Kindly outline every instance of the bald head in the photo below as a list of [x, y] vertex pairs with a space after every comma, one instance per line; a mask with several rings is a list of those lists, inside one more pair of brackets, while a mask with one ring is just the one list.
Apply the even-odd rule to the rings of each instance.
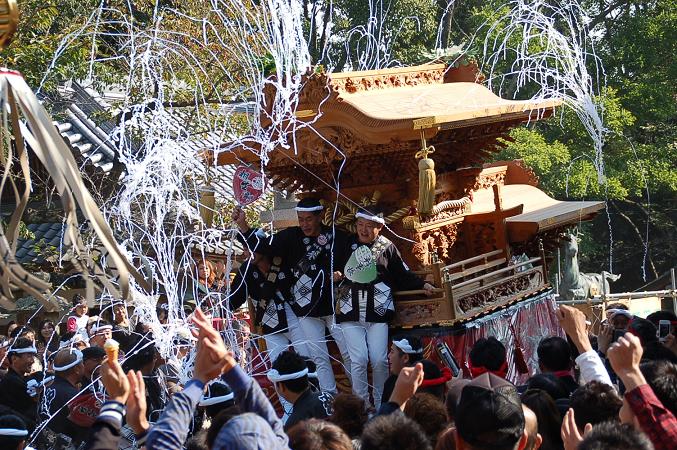
[[522, 407], [525, 419], [525, 431], [527, 434], [528, 438], [525, 450], [537, 450], [541, 445], [543, 440], [541, 435], [538, 432], [538, 422], [536, 414], [529, 408], [522, 403]]

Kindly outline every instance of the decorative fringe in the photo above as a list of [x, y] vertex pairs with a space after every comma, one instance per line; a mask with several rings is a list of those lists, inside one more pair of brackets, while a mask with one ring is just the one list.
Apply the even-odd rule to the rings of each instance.
[[215, 210], [215, 190], [213, 186], [208, 185], [203, 187], [202, 187], [200, 192], [199, 209], [200, 215], [204, 223], [207, 228], [211, 228], [213, 223], [213, 218]]
[[423, 140], [424, 146], [414, 157], [421, 158], [418, 165], [419, 169], [419, 187], [418, 210], [419, 214], [430, 214], [435, 204], [435, 196], [436, 176], [434, 168], [434, 161], [427, 156], [435, 151], [434, 146], [425, 146], [425, 140]]

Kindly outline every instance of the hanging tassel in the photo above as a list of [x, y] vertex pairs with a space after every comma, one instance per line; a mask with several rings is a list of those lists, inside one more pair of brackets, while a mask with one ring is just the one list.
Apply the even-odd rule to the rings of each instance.
[[513, 335], [514, 343], [514, 361], [518, 374], [529, 374], [529, 369], [524, 350], [523, 349], [518, 335], [513, 325], [511, 323], [509, 326], [511, 331]]
[[415, 158], [420, 160], [418, 165], [419, 169], [419, 187], [418, 210], [419, 214], [430, 214], [435, 204], [435, 196], [436, 176], [434, 168], [434, 161], [427, 156], [435, 151], [434, 146], [427, 146], [423, 129], [421, 135], [422, 149], [416, 153]]

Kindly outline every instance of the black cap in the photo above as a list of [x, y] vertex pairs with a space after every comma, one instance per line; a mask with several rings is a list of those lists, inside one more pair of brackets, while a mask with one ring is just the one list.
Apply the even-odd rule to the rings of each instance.
[[474, 447], [481, 448], [513, 448], [519, 441], [523, 433], [525, 425], [525, 420], [523, 412], [515, 386], [509, 382], [491, 373], [485, 373], [474, 379], [463, 388], [460, 399], [455, 412], [455, 422], [458, 434], [465, 442]]

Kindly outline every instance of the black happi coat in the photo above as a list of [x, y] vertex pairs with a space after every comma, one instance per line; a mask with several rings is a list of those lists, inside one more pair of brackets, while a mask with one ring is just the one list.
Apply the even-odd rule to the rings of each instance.
[[360, 301], [365, 312], [365, 322], [380, 323], [389, 322], [394, 314], [394, 304], [392, 291], [421, 289], [426, 282], [411, 271], [403, 261], [400, 253], [393, 243], [382, 235], [370, 244], [360, 244], [357, 236], [352, 236], [349, 248], [353, 251], [362, 245], [366, 245], [372, 252], [372, 256], [376, 264], [377, 276], [375, 280], [370, 283], [356, 283], [344, 278], [339, 287], [336, 312], [336, 322], [360, 321]]
[[313, 418], [320, 419], [324, 419], [330, 416], [333, 412], [333, 397], [330, 393], [314, 391], [310, 386], [296, 401], [293, 405], [292, 411], [284, 425], [284, 430], [286, 431], [299, 422]]
[[[318, 237], [308, 237], [304, 235], [300, 227], [291, 227], [280, 231], [273, 235], [270, 246], [269, 254], [274, 264], [276, 257], [281, 259], [283, 273], [291, 274], [290, 287], [290, 305], [297, 316], [321, 317], [334, 314], [333, 301], [333, 271], [341, 271], [350, 256], [350, 251], [347, 234], [340, 230], [322, 226], [321, 232]], [[249, 232], [255, 233], [256, 229]]]
[[27, 393], [27, 379], [10, 368], [0, 383], [0, 404], [4, 405], [11, 408], [25, 417], [33, 421], [37, 418], [37, 402]]
[[248, 261], [240, 267], [231, 285], [232, 290], [228, 300], [232, 310], [236, 309], [246, 302], [247, 298], [251, 297], [255, 310], [255, 323], [261, 326], [266, 334], [284, 330], [288, 327], [284, 304], [289, 295], [290, 277], [281, 271], [275, 274], [275, 282], [270, 281], [254, 264]]

